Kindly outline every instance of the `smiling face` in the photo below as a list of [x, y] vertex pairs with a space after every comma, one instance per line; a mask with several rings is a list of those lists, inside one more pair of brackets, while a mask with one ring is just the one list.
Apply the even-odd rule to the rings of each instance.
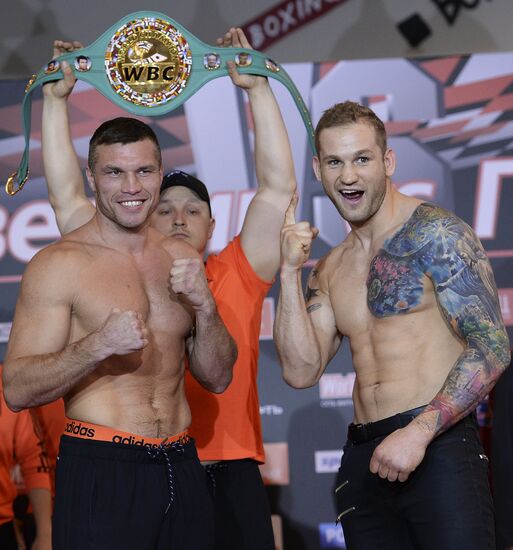
[[161, 195], [159, 203], [150, 220], [151, 226], [165, 235], [185, 240], [199, 252], [203, 254], [214, 229], [215, 221], [210, 215], [208, 204], [202, 200], [189, 188], [182, 186], [174, 186], [165, 190]]
[[313, 166], [317, 179], [321, 181], [325, 191], [343, 218], [353, 225], [362, 225], [378, 211], [385, 197], [395, 166], [395, 155], [391, 149], [387, 149], [384, 154], [377, 140], [375, 129], [367, 122], [357, 122], [352, 124], [335, 126], [323, 129], [319, 135], [319, 157], [314, 157]]
[[158, 202], [162, 173], [159, 157], [154, 143], [148, 138], [125, 144], [118, 143], [106, 145], [97, 145], [95, 152], [95, 161], [92, 169], [88, 168], [86, 173], [90, 184], [95, 192], [97, 209], [103, 216], [117, 225], [126, 229], [132, 229], [137, 228], [145, 224]]

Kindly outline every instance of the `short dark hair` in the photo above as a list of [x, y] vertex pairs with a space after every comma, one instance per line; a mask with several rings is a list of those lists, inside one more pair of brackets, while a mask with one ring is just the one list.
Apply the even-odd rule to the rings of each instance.
[[159, 165], [161, 165], [161, 152], [157, 137], [151, 127], [138, 119], [127, 117], [117, 117], [101, 124], [96, 130], [90, 140], [89, 144], [88, 165], [92, 172], [96, 161], [96, 148], [101, 145], [125, 144], [134, 143], [148, 138], [154, 144]]
[[384, 155], [387, 149], [387, 139], [385, 127], [383, 123], [371, 109], [355, 102], [350, 101], [346, 101], [341, 103], [336, 104], [324, 112], [315, 129], [315, 144], [318, 155], [320, 151], [320, 134], [322, 130], [333, 127], [342, 126], [363, 122], [372, 127], [375, 131], [377, 143]]
[[77, 58], [77, 61], [79, 61], [83, 60], [88, 61], [88, 57], [87, 57], [83, 55], [79, 55]]

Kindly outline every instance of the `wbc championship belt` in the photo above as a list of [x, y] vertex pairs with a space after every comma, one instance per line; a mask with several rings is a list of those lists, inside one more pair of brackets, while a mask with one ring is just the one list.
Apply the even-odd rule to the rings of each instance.
[[315, 155], [314, 133], [308, 110], [297, 88], [282, 66], [260, 52], [250, 49], [230, 47], [214, 47], [202, 42], [168, 16], [157, 12], [141, 11], [125, 16], [88, 47], [64, 54], [48, 62], [27, 84], [22, 108], [25, 148], [18, 170], [9, 176], [5, 188], [8, 195], [13, 195], [21, 189], [27, 180], [31, 117], [32, 92], [40, 85], [63, 78], [60, 63], [67, 60], [77, 78], [94, 86], [107, 98], [125, 110], [135, 115], [154, 116], [164, 115], [181, 105], [207, 82], [212, 79], [228, 75], [226, 61], [235, 61], [239, 72], [271, 77], [283, 83], [292, 95], [307, 130], [310, 145]]

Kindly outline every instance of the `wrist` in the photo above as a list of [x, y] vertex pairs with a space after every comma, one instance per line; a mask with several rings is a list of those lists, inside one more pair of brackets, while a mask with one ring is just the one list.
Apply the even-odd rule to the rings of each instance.
[[197, 319], [200, 317], [205, 320], [209, 320], [216, 316], [217, 316], [217, 308], [214, 300], [211, 297], [203, 301], [201, 305], [193, 306], [196, 314]]
[[77, 344], [81, 344], [82, 350], [90, 356], [91, 362], [99, 362], [104, 360], [114, 354], [115, 350], [109, 345], [107, 340], [104, 336], [101, 329], [93, 332], [77, 343]]
[[416, 439], [420, 439], [426, 446], [437, 436], [436, 428], [434, 424], [431, 420], [427, 414], [422, 413], [413, 419], [407, 427], [415, 434]]
[[271, 93], [271, 89], [267, 77], [260, 76], [255, 78], [255, 83], [250, 87], [246, 88], [246, 91], [250, 99], [257, 99], [258, 97], [267, 95]]
[[302, 268], [304, 266], [293, 266], [282, 264], [280, 268], [280, 281], [289, 281], [294, 278], [301, 274]]
[[51, 82], [48, 86], [44, 85], [43, 87], [44, 104], [46, 108], [61, 108], [67, 106], [67, 101], [69, 94], [65, 96], [60, 95], [56, 95], [51, 87], [50, 88]]

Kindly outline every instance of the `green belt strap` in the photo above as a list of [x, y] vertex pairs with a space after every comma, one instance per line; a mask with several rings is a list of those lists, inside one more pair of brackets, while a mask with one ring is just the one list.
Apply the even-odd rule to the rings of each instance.
[[64, 60], [69, 63], [77, 78], [94, 86], [108, 99], [132, 114], [146, 116], [156, 116], [163, 115], [180, 106], [209, 80], [228, 75], [226, 61], [233, 60], [237, 65], [239, 72], [271, 77], [283, 83], [292, 95], [307, 130], [310, 145], [315, 155], [314, 131], [306, 105], [292, 80], [282, 66], [255, 50], [230, 47], [215, 47], [202, 42], [168, 16], [157, 12], [142, 11], [127, 15], [110, 28], [91, 45], [83, 49], [64, 54], [52, 60], [28, 81], [22, 107], [25, 148], [18, 170], [9, 177], [5, 187], [8, 194], [13, 195], [21, 189], [27, 180], [31, 116], [32, 91], [42, 84], [64, 78], [59, 63]]

